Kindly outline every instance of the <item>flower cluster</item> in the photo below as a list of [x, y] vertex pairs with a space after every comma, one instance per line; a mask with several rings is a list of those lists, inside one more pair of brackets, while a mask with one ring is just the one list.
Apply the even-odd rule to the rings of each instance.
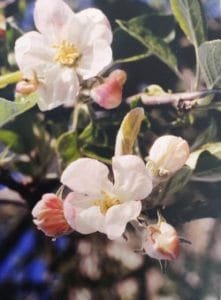
[[[142, 211], [143, 203], [148, 201], [153, 188], [157, 186], [162, 180], [166, 180], [184, 165], [189, 155], [189, 147], [187, 142], [180, 137], [166, 135], [158, 138], [151, 147], [147, 159], [147, 165], [138, 155], [132, 155], [134, 143], [144, 116], [143, 109], [137, 109], [133, 116], [128, 117], [117, 138], [115, 155], [112, 159], [112, 170], [97, 160], [84, 157], [76, 160], [66, 167], [61, 176], [62, 192], [55, 194], [44, 194], [39, 202], [34, 207], [32, 213], [36, 226], [48, 236], [55, 237], [76, 231], [82, 234], [90, 234], [96, 232], [104, 233], [112, 240], [122, 237], [127, 229], [127, 223], [139, 222], [139, 217]], [[24, 78], [16, 85], [16, 92], [25, 95], [35, 92], [38, 94], [38, 106], [43, 111], [52, 109], [60, 105], [73, 106], [84, 94], [104, 109], [113, 109], [120, 105], [122, 99], [123, 87], [128, 75], [122, 70], [114, 70], [106, 77], [100, 77], [101, 73], [112, 62], [112, 52], [111, 48], [112, 34], [109, 22], [104, 14], [98, 9], [87, 9], [75, 14], [63, 0], [54, 0], [50, 7], [45, 0], [37, 0], [34, 11], [34, 20], [37, 30], [25, 34], [16, 41], [15, 50], [15, 58]], [[154, 258], [172, 260], [178, 257], [180, 249], [179, 239], [176, 230], [161, 217], [159, 217], [158, 224], [148, 224], [142, 232], [142, 247], [146, 254]]]
[[[39, 203], [37, 203], [33, 210], [34, 224], [48, 236], [57, 236], [68, 233], [73, 230], [83, 234], [89, 234], [97, 231], [106, 234], [109, 239], [115, 239], [121, 237], [125, 231], [127, 224], [132, 221], [137, 220], [142, 210], [142, 200], [147, 201], [153, 187], [153, 180], [154, 180], [144, 162], [137, 155], [123, 155], [113, 157], [112, 162], [112, 172], [110, 173], [106, 165], [94, 159], [85, 158], [81, 158], [68, 165], [61, 175], [61, 183], [69, 189], [69, 193], [62, 200], [53, 194], [47, 194], [43, 196]], [[143, 247], [146, 253], [158, 259], [173, 259], [177, 257], [179, 252], [179, 241], [175, 229], [170, 225], [160, 219], [156, 225], [148, 225], [146, 231], [146, 236], [143, 242]], [[172, 136], [165, 136], [156, 140], [150, 151], [150, 157], [154, 148], [156, 157], [160, 156], [162, 160], [158, 160], [159, 167], [168, 167], [168, 162], [174, 157], [172, 171], [177, 170], [183, 166], [188, 156], [187, 151], [189, 149], [185, 141], [178, 137]], [[174, 149], [172, 145], [179, 147], [179, 143], [185, 147], [177, 150], [181, 151], [181, 155], [174, 156]], [[170, 140], [179, 142], [170, 145], [170, 152], [168, 152], [168, 145], [172, 141]]]

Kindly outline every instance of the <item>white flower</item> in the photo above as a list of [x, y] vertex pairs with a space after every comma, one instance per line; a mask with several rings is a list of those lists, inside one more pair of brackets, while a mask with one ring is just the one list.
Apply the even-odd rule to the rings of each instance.
[[112, 61], [112, 52], [110, 46], [112, 39], [112, 34], [109, 22], [105, 16], [100, 10], [92, 8], [84, 10], [75, 14], [63, 0], [53, 0], [50, 6], [46, 0], [37, 0], [34, 11], [34, 19], [37, 30], [25, 34], [16, 41], [15, 50], [15, 54], [18, 65], [25, 78], [31, 80], [37, 76], [38, 84], [39, 99], [38, 104], [41, 110], [48, 110], [53, 108], [62, 104], [73, 105], [76, 96], [79, 91], [80, 80], [81, 78], [85, 80], [97, 75], [102, 70]]
[[190, 152], [188, 142], [180, 137], [170, 135], [165, 135], [158, 138], [154, 143], [150, 149], [148, 158], [149, 162], [147, 166], [152, 167], [152, 173], [160, 176], [167, 175], [174, 173], [183, 167], [189, 156]]
[[[146, 170], [145, 165], [141, 159], [133, 155], [126, 155], [113, 158], [113, 168], [114, 184], [109, 179], [109, 170], [104, 164], [96, 160], [87, 158], [82, 158], [70, 164], [64, 171], [60, 181], [74, 191], [68, 195], [64, 202], [64, 214], [67, 221], [72, 228], [81, 233], [88, 234], [97, 231], [107, 234], [109, 239], [114, 239], [119, 237], [124, 233], [126, 225], [129, 221], [136, 219], [140, 214], [142, 206], [140, 201], [148, 196], [152, 189], [152, 182]], [[73, 206], [76, 212], [74, 216], [69, 212], [73, 211]]]

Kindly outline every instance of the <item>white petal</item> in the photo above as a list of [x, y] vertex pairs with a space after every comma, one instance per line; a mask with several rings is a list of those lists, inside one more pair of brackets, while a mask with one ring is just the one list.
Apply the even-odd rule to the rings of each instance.
[[77, 209], [85, 209], [91, 207], [92, 205], [93, 200], [88, 196], [87, 195], [75, 192], [70, 192], [65, 199], [64, 202], [66, 202], [70, 204]]
[[52, 109], [58, 106], [72, 103], [72, 107], [74, 105], [76, 97], [79, 91], [79, 82], [77, 76], [73, 70], [68, 68], [62, 68], [58, 65], [51, 65], [44, 69], [43, 79], [40, 82], [38, 87], [39, 97], [38, 102], [39, 108], [43, 111]]
[[[76, 14], [76, 16], [80, 23], [82, 24], [83, 28], [88, 29], [87, 36], [87, 43], [95, 42], [98, 39], [104, 39], [110, 44], [112, 41], [112, 33], [110, 24], [107, 18], [102, 12], [101, 10], [93, 8], [89, 8], [89, 9], [82, 10], [82, 11]], [[85, 37], [86, 39], [86, 34]]]
[[95, 76], [111, 63], [112, 59], [112, 51], [110, 45], [103, 39], [99, 39], [101, 40], [95, 40], [94, 44], [88, 46], [84, 48], [82, 54], [82, 58], [79, 62], [79, 66], [77, 67], [77, 71], [79, 75], [81, 75], [85, 80], [94, 76]]
[[61, 177], [61, 182], [72, 190], [92, 196], [100, 196], [101, 191], [112, 191], [112, 183], [108, 179], [109, 170], [104, 164], [94, 159], [84, 158], [80, 158], [69, 165], [64, 171]]
[[35, 31], [33, 31], [23, 35], [23, 36], [16, 40], [15, 49], [15, 57], [18, 65], [20, 69], [25, 76], [33, 76], [33, 71], [41, 75], [43, 69], [44, 69], [46, 64], [50, 64], [53, 59], [53, 48], [49, 47], [47, 41], [42, 35]]
[[149, 159], [155, 162], [156, 166], [164, 169], [170, 172], [175, 172], [181, 168], [185, 163], [189, 156], [189, 146], [187, 142], [183, 139], [180, 137], [175, 136], [171, 135], [166, 135], [159, 137], [154, 143], [150, 149], [149, 154]]
[[77, 213], [76, 224], [76, 231], [77, 231], [83, 234], [88, 234], [96, 231], [100, 231], [101, 225], [104, 221], [104, 215], [100, 212], [100, 208], [97, 206], [93, 206], [89, 208], [79, 211], [78, 215]]
[[141, 206], [141, 201], [132, 201], [128, 202], [125, 202], [124, 204], [112, 206], [107, 212], [106, 216], [105, 217], [105, 225], [104, 230], [107, 235], [109, 239], [115, 239], [119, 237], [124, 233], [126, 226], [128, 222], [136, 219], [139, 215], [141, 211], [142, 205]]
[[104, 14], [98, 9], [91, 8], [82, 11], [76, 15], [76, 16], [80, 23], [83, 30], [81, 30], [81, 37], [79, 46], [80, 46], [82, 56], [76, 71], [84, 78], [82, 79], [87, 79], [97, 75], [101, 71], [108, 65], [112, 62], [112, 51], [110, 46], [112, 39], [112, 33], [111, 28], [109, 22]]
[[112, 161], [113, 166], [113, 170], [115, 182], [114, 184], [115, 192], [119, 197], [122, 201], [141, 200], [148, 196], [152, 190], [152, 181], [146, 169], [144, 162], [138, 157], [134, 155], [126, 155], [122, 156], [114, 157]]
[[65, 198], [64, 203], [64, 215], [69, 225], [75, 230], [83, 234], [88, 234], [97, 231], [100, 225], [101, 224], [99, 223], [103, 221], [103, 216], [100, 211], [99, 207], [95, 206], [90, 206], [92, 200], [89, 197], [82, 194], [76, 193], [69, 193], [69, 195]]
[[64, 215], [68, 223], [72, 228], [80, 233], [84, 234], [88, 234], [97, 231], [101, 224], [103, 223], [104, 215], [102, 215], [98, 206], [88, 206], [90, 199], [86, 196], [81, 194], [75, 193], [70, 193], [66, 198], [64, 201]]
[[45, 35], [51, 40], [55, 41], [62, 38], [62, 33], [64, 33], [66, 28], [67, 24], [70, 23], [74, 15], [74, 13], [71, 9], [64, 1], [60, 0], [53, 0], [53, 3], [48, 4], [48, 1], [42, 0], [37, 0], [34, 11], [34, 18], [35, 24], [38, 30]]

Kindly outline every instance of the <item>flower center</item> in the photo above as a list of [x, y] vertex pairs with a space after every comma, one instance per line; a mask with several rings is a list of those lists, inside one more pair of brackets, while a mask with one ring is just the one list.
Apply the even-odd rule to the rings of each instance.
[[54, 56], [54, 61], [63, 65], [71, 67], [75, 65], [77, 60], [78, 60], [81, 55], [75, 45], [68, 41], [64, 40], [58, 45], [53, 45], [53, 49], [54, 48], [57, 50]]
[[110, 195], [105, 192], [102, 192], [102, 194], [103, 198], [96, 200], [93, 203], [94, 205], [99, 206], [100, 210], [102, 214], [106, 214], [107, 210], [112, 207], [112, 206], [117, 205], [121, 203], [119, 199]]

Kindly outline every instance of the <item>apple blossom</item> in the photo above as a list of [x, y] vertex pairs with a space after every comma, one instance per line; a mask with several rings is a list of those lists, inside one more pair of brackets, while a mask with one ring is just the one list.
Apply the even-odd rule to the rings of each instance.
[[154, 224], [148, 225], [144, 233], [143, 246], [144, 251], [151, 257], [160, 260], [172, 260], [176, 259], [179, 255], [180, 251], [180, 241], [176, 231], [174, 227], [169, 224], [159, 215], [158, 223]]
[[115, 108], [121, 104], [122, 98], [122, 89], [127, 77], [126, 73], [122, 70], [116, 70], [112, 72], [111, 72], [109, 76], [105, 79], [104, 83], [101, 84], [92, 88], [91, 92], [91, 96], [94, 101], [102, 107], [106, 108], [107, 109], [111, 109]]
[[34, 19], [37, 30], [25, 34], [16, 41], [15, 50], [15, 55], [18, 66], [23, 74], [24, 78], [31, 80], [36, 76], [38, 84], [37, 89], [39, 94], [38, 105], [41, 110], [50, 110], [62, 104], [67, 105], [73, 105], [79, 90], [81, 79], [86, 80], [96, 75], [106, 67], [112, 60], [112, 53], [110, 45], [112, 38], [112, 34], [109, 22], [103, 13], [99, 10], [94, 8], [87, 9], [75, 14], [63, 0], [56, 0], [50, 5], [44, 0], [37, 0], [35, 5], [34, 14]]
[[[48, 193], [50, 194], [44, 194], [42, 198], [35, 206], [32, 211], [32, 214], [34, 218], [34, 222], [38, 229], [42, 231], [48, 236], [52, 237], [56, 237], [65, 234], [69, 233], [73, 230], [72, 229], [67, 222], [64, 216], [63, 207], [63, 202], [57, 195]], [[72, 209], [72, 214], [73, 212], [73, 207]]]
[[187, 141], [179, 137], [171, 135], [165, 135], [158, 138], [154, 143], [150, 149], [148, 158], [148, 162], [147, 166], [149, 165], [151, 173], [155, 176], [160, 176], [169, 175], [177, 171], [183, 167], [189, 156], [190, 151]]
[[[139, 216], [142, 206], [140, 201], [149, 195], [152, 189], [152, 182], [146, 170], [145, 165], [139, 157], [132, 155], [113, 157], [112, 163], [114, 183], [109, 180], [109, 170], [104, 164], [94, 159], [85, 158], [81, 158], [71, 163], [64, 171], [61, 177], [61, 182], [72, 190], [64, 201], [64, 214], [69, 225], [77, 231], [84, 234], [88, 234], [97, 231], [107, 234], [109, 239], [115, 239], [119, 237], [124, 233], [126, 225], [129, 221], [134, 220]], [[73, 207], [77, 211], [73, 217]]]

